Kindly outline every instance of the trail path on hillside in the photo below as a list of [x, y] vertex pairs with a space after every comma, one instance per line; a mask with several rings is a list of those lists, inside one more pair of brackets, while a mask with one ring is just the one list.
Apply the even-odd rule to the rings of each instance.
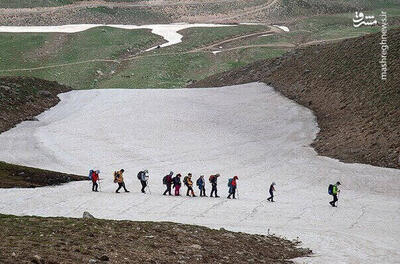
[[[134, 55], [127, 58], [121, 59], [95, 59], [66, 63], [35, 67], [12, 69], [0, 70], [0, 72], [6, 72], [29, 71], [40, 70], [47, 69], [77, 65], [89, 63], [95, 63], [99, 62], [110, 63], [119, 63], [142, 58], [149, 57], [170, 56], [175, 55], [195, 53], [208, 53], [212, 51], [206, 51], [214, 47], [237, 40], [243, 39], [251, 36], [260, 35], [273, 32], [274, 31], [266, 31], [264, 32], [254, 33], [242, 36], [236, 37], [219, 42], [196, 48], [187, 51], [167, 53], [139, 55]], [[304, 43], [299, 44], [287, 43], [281, 42], [283, 43], [260, 44], [254, 45], [244, 45], [230, 48], [222, 49], [218, 50], [218, 52], [233, 51], [231, 50], [243, 49], [258, 48], [263, 47], [286, 48], [291, 48], [302, 47], [320, 43], [327, 43], [345, 39], [349, 38], [336, 38], [334, 39], [316, 40]], [[144, 54], [144, 51], [139, 53], [140, 54]]]

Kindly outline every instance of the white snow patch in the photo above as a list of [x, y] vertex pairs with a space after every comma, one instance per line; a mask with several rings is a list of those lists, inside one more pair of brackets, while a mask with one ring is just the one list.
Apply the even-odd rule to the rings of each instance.
[[220, 53], [222, 51], [218, 50], [220, 51], [212, 51], [212, 52], [214, 55]]
[[[0, 33], [8, 32], [9, 33], [48, 33], [52, 32], [65, 33], [75, 33], [87, 30], [92, 28], [99, 27], [110, 27], [124, 29], [151, 29], [152, 33], [163, 37], [167, 42], [159, 46], [161, 47], [165, 47], [173, 45], [181, 42], [183, 36], [177, 32], [186, 28], [199, 27], [220, 27], [233, 26], [235, 25], [217, 24], [198, 24], [176, 23], [171, 24], [165, 24], [143, 25], [139, 26], [135, 25], [128, 25], [106, 24], [76, 24], [56, 26], [0, 26]], [[153, 50], [158, 47], [156, 46], [145, 51]]]
[[[293, 239], [297, 237], [315, 252], [315, 257], [303, 260], [308, 263], [366, 263], [398, 263], [400, 256], [400, 171], [358, 164], [345, 164], [329, 158], [318, 156], [310, 146], [318, 130], [314, 115], [308, 110], [283, 97], [271, 88], [259, 82], [232, 87], [201, 89], [155, 90], [123, 89], [74, 91], [60, 95], [61, 102], [50, 110], [38, 116], [39, 122], [27, 121], [0, 135], [0, 160], [36, 167], [85, 175], [90, 168], [99, 168], [102, 172], [101, 193], [91, 193], [89, 182], [76, 182], [57, 187], [29, 189], [0, 189], [0, 213], [28, 215], [80, 217], [83, 211], [88, 211], [99, 217], [113, 219], [172, 221], [245, 232], [266, 234], [268, 229], [273, 233]], [[218, 172], [222, 175], [219, 181], [219, 198], [166, 197], [161, 195], [164, 189], [162, 178], [171, 168], [174, 172], [193, 173], [196, 180], [200, 173], [207, 175]], [[126, 184], [131, 193], [114, 194], [116, 187], [112, 182], [112, 171], [122, 168], [126, 170]], [[152, 196], [139, 193], [140, 186], [135, 174], [145, 168], [150, 170]], [[331, 208], [328, 202], [331, 198], [327, 193], [327, 185], [339, 180], [343, 183], [338, 208]], [[239, 200], [226, 200], [228, 177], [239, 175]], [[277, 183], [276, 203], [266, 203], [268, 188], [272, 180]], [[207, 195], [211, 189], [207, 183]]]
[[288, 27], [284, 26], [277, 25], [273, 25], [273, 26], [278, 28], [286, 32], [289, 32], [290, 31]]

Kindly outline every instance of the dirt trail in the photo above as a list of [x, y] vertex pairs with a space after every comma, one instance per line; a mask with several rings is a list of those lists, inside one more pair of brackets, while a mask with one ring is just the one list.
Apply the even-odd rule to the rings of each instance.
[[[82, 64], [99, 62], [114, 63], [120, 63], [136, 59], [147, 57], [155, 57], [162, 56], [179, 55], [193, 53], [210, 53], [208, 50], [216, 46], [224, 44], [230, 42], [258, 35], [270, 33], [275, 31], [264, 31], [262, 32], [253, 33], [241, 36], [228, 39], [209, 45], [193, 49], [188, 51], [167, 53], [157, 54], [152, 54], [138, 53], [141, 54], [146, 54], [144, 55], [138, 55], [130, 57], [123, 59], [96, 59], [60, 64], [27, 68], [12, 69], [4, 70], [0, 70], [0, 72], [6, 72], [29, 71], [47, 69], [69, 66], [77, 65]], [[300, 44], [284, 43], [259, 44], [257, 45], [246, 45], [224, 49], [218, 50], [221, 52], [235, 50], [245, 48], [271, 47], [282, 48], [292, 48], [309, 46], [315, 44], [333, 42], [347, 38], [336, 38], [334, 39], [316, 40]]]

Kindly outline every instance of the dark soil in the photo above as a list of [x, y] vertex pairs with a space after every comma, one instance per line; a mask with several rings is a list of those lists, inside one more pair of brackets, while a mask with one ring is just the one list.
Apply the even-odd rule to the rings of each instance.
[[35, 120], [35, 116], [56, 105], [60, 101], [57, 96], [58, 94], [72, 90], [72, 88], [60, 84], [56, 82], [44, 80], [36, 78], [26, 77], [0, 77], [0, 133], [6, 131], [23, 121], [30, 120]]
[[20, 217], [4, 215], [0, 215], [0, 255], [1, 263], [87, 263], [225, 263], [291, 263], [290, 259], [308, 256], [312, 253], [309, 249], [298, 248], [300, 242], [292, 241], [272, 236], [253, 235], [222, 230], [215, 230], [204, 227], [163, 222], [158, 223], [152, 222], [114, 221], [109, 220], [58, 218]]
[[54, 185], [65, 183], [73, 181], [88, 180], [88, 177], [74, 175], [44, 170], [28, 167], [10, 164], [0, 161], [0, 188], [11, 188], [15, 187], [28, 188], [45, 186]]
[[210, 87], [230, 85], [259, 81], [267, 83], [289, 98], [310, 109], [315, 113], [320, 129], [317, 137], [312, 145], [320, 155], [336, 158], [344, 162], [363, 163], [385, 167], [400, 168], [400, 62], [400, 28], [389, 30], [388, 39], [389, 43], [388, 68], [388, 76], [386, 81], [381, 80], [381, 69], [379, 61], [381, 60], [381, 33], [373, 34], [358, 38], [350, 39], [336, 43], [315, 45], [290, 52], [279, 58], [259, 61], [241, 68], [215, 75], [190, 85], [190, 87]]

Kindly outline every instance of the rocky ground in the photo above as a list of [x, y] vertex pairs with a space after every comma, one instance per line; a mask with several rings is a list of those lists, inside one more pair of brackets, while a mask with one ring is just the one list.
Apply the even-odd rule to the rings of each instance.
[[23, 121], [28, 120], [35, 121], [35, 116], [52, 107], [58, 103], [59, 101], [57, 94], [71, 90], [71, 88], [60, 84], [59, 83], [35, 78], [21, 77], [0, 77], [0, 133], [6, 131]]
[[210, 87], [231, 85], [257, 81], [261, 81], [271, 85], [285, 96], [309, 108], [315, 113], [320, 129], [316, 139], [312, 145], [319, 154], [335, 158], [345, 162], [363, 163], [385, 167], [400, 168], [400, 65], [397, 60], [400, 56], [400, 28], [389, 30], [388, 38], [390, 47], [388, 58], [388, 76], [386, 81], [381, 80], [381, 69], [379, 61], [381, 60], [381, 33], [345, 40], [337, 43], [313, 45], [290, 52], [281, 58], [259, 61], [241, 68], [219, 74], [193, 84], [189, 87]]
[[[0, 4], [1, 11], [0, 24], [5, 25], [54, 25], [74, 23], [94, 23], [139, 24], [182, 22], [234, 23], [243, 22], [274, 23], [286, 23], [300, 17], [349, 12], [353, 12], [357, 10], [367, 10], [382, 7], [381, 1], [364, 0], [353, 3], [349, 1], [333, 0], [305, 0], [299, 1], [259, 0], [250, 1], [240, 0], [209, 0], [205, 1], [191, 0], [173, 1], [169, 0], [165, 1], [128, 1], [102, 1], [98, 0], [88, 1], [78, 1], [74, 0], [68, 1], [24, 1], [13, 4], [11, 0]], [[394, 5], [397, 0], [388, 0], [384, 2], [389, 6]]]
[[29, 188], [45, 186], [54, 185], [65, 183], [73, 181], [84, 180], [88, 180], [88, 178], [84, 176], [79, 176], [75, 175], [56, 172], [44, 170], [28, 167], [10, 164], [0, 161], [0, 188], [13, 188], [17, 187], [22, 188]]
[[293, 258], [309, 256], [312, 252], [308, 249], [299, 248], [299, 242], [291, 241], [273, 236], [253, 235], [242, 233], [229, 232], [223, 229], [215, 230], [204, 227], [163, 222], [158, 223], [149, 222], [116, 221], [92, 219], [23, 217], [4, 215], [0, 215], [0, 258], [3, 263], [36, 263], [40, 264], [73, 263], [230, 263], [290, 263]]

